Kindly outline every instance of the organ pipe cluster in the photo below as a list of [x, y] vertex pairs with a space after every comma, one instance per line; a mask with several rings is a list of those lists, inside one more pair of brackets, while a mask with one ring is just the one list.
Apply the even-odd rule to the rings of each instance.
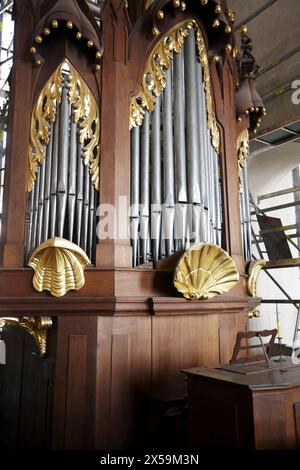
[[221, 245], [222, 223], [221, 191], [220, 184], [219, 158], [211, 142], [211, 136], [208, 126], [202, 66], [197, 57], [195, 31], [192, 27], [179, 54], [174, 52], [172, 65], [166, 72], [166, 88], [156, 99], [154, 112], [146, 112], [141, 126], [134, 127], [131, 132], [131, 212], [130, 216], [131, 240], [133, 251], [133, 267], [149, 261], [156, 261], [173, 253], [187, 248], [195, 243], [208, 242]]
[[43, 242], [53, 237], [61, 237], [67, 239], [81, 247], [90, 259], [94, 260], [94, 252], [96, 232], [95, 226], [96, 222], [96, 191], [92, 183], [89, 169], [89, 165], [85, 165], [82, 159], [82, 145], [79, 138], [79, 124], [72, 119], [73, 107], [68, 98], [67, 74], [64, 74], [64, 79], [61, 102], [58, 106], [55, 122], [51, 123], [50, 139], [46, 149], [46, 154], [44, 163], [38, 166], [38, 170], [36, 180], [32, 190], [29, 194], [27, 216], [26, 251], [27, 258]]

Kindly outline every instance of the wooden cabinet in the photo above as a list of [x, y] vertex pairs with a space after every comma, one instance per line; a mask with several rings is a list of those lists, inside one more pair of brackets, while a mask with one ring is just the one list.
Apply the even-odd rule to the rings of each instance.
[[243, 375], [218, 369], [212, 369], [198, 368], [185, 371], [188, 378], [189, 436], [189, 445], [194, 448], [254, 449], [259, 450], [276, 450], [300, 448], [300, 367], [283, 369], [248, 375]]

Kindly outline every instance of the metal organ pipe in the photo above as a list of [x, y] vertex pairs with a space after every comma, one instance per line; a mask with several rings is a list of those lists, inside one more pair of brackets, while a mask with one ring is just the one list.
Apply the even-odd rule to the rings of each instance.
[[58, 236], [63, 238], [64, 232], [64, 227], [67, 205], [68, 176], [69, 140], [69, 132], [70, 110], [68, 99], [68, 91], [65, 84], [62, 91], [60, 122], [59, 154], [58, 167]]
[[184, 83], [184, 53], [182, 49], [178, 54], [175, 54], [174, 59], [173, 73], [174, 75], [174, 146], [175, 168], [175, 182], [176, 198], [175, 221], [174, 226], [175, 230], [174, 237], [176, 251], [183, 249], [185, 242], [186, 216], [187, 218], [187, 186], [186, 163], [185, 129], [185, 121], [183, 118], [185, 110]]
[[[197, 56], [196, 33], [191, 29], [179, 53], [174, 52], [171, 67], [165, 71], [165, 89], [156, 99], [153, 112], [145, 111], [142, 125], [134, 127], [131, 132], [131, 240], [133, 251], [133, 267], [150, 260], [155, 261], [176, 251], [188, 248], [191, 244], [199, 242], [213, 242], [221, 244], [222, 219], [219, 167], [219, 158], [213, 147], [207, 117], [205, 92], [202, 74], [202, 66]], [[151, 243], [147, 240], [150, 214]]]
[[139, 246], [138, 244], [139, 236], [138, 238], [139, 220], [139, 189], [140, 185], [139, 182], [140, 174], [139, 176], [140, 158], [140, 127], [136, 127], [132, 130], [131, 139], [131, 222], [130, 226], [131, 230], [131, 236], [133, 251], [133, 255], [134, 265], [138, 264], [138, 250]]
[[45, 171], [46, 173], [44, 193], [44, 209], [43, 230], [43, 242], [48, 239], [49, 226], [50, 216], [50, 208], [51, 186], [51, 173], [52, 165], [53, 143], [53, 132], [54, 126], [51, 122], [50, 132], [50, 136], [48, 145], [46, 151], [46, 161], [45, 163], [46, 167]]
[[[83, 203], [83, 181], [84, 169], [82, 159], [78, 157], [77, 160], [77, 184], [76, 215], [76, 241], [77, 245], [81, 246], [81, 229], [82, 225]], [[82, 146], [79, 141], [77, 144], [77, 152], [78, 156], [81, 156], [82, 150]]]
[[149, 197], [150, 193], [150, 113], [146, 111], [141, 129], [141, 158], [140, 179], [141, 183], [140, 190], [140, 200], [141, 204], [140, 223], [141, 252], [142, 261], [145, 262], [147, 261], [149, 235], [149, 211], [150, 201]]
[[175, 207], [175, 195], [174, 172], [174, 159], [173, 136], [173, 119], [172, 112], [173, 114], [172, 91], [172, 70], [171, 68], [166, 71], [166, 87], [163, 96], [163, 158], [164, 180], [164, 207], [162, 212], [163, 218], [163, 236], [165, 240], [165, 249], [168, 256], [172, 254], [173, 242], [174, 213]]
[[59, 138], [60, 118], [58, 110], [57, 112], [56, 119], [54, 127], [53, 148], [52, 162], [51, 175], [51, 191], [50, 202], [51, 200], [50, 209], [50, 238], [55, 237], [57, 222], [56, 224], [57, 206], [57, 188], [58, 180], [57, 182], [58, 172], [58, 162], [59, 142]]
[[160, 119], [161, 115], [161, 97], [157, 97], [155, 108], [151, 116], [151, 228], [152, 250], [154, 262], [159, 259], [160, 251], [161, 221], [161, 211], [162, 193], [161, 182], [162, 178], [161, 165], [161, 123]]
[[71, 120], [70, 134], [69, 167], [68, 195], [68, 213], [69, 239], [73, 241], [74, 227], [75, 218], [76, 198], [76, 181], [77, 159], [81, 157], [77, 153], [77, 124]]

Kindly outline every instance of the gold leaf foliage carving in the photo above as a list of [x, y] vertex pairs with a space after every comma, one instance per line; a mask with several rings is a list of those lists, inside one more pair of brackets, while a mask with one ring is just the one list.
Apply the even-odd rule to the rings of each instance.
[[246, 129], [240, 133], [237, 139], [237, 148], [238, 162], [240, 166], [240, 167], [244, 167], [245, 163], [246, 160], [249, 154], [250, 147], [249, 146], [249, 134], [248, 129]]
[[39, 293], [46, 289], [55, 297], [61, 297], [71, 290], [79, 290], [85, 285], [84, 268], [91, 264], [89, 259], [83, 250], [75, 244], [62, 238], [54, 237], [41, 244], [34, 252], [31, 256], [28, 265], [34, 269], [33, 286]]
[[69, 68], [68, 85], [67, 83], [69, 101], [72, 106], [73, 112], [72, 117], [74, 122], [78, 123], [79, 129], [79, 139], [82, 146], [82, 158], [85, 165], [89, 165], [92, 182], [96, 189], [99, 190], [99, 174], [100, 152], [99, 140], [100, 138], [100, 130], [99, 107], [93, 95], [88, 86], [79, 73], [66, 58], [52, 75], [38, 96], [31, 118], [30, 139], [28, 159], [27, 186], [27, 192], [31, 191], [35, 183], [38, 166], [43, 164], [45, 159], [45, 147], [49, 142], [51, 123], [55, 121], [58, 107], [61, 101], [63, 82], [63, 67]]
[[212, 143], [217, 152], [219, 152], [220, 142], [220, 136], [216, 121], [213, 105], [208, 58], [204, 39], [199, 26], [196, 21], [189, 19], [177, 25], [166, 34], [155, 47], [151, 53], [145, 67], [143, 75], [142, 82], [137, 94], [131, 98], [130, 105], [130, 128], [141, 125], [146, 111], [152, 112], [155, 107], [156, 97], [160, 96], [166, 85], [166, 71], [171, 65], [173, 58], [173, 53], [179, 53], [190, 30], [194, 28], [196, 32], [196, 38], [199, 60], [202, 66], [206, 102], [208, 126], [211, 133]]
[[22, 329], [31, 335], [34, 339], [38, 347], [40, 355], [43, 356], [47, 353], [47, 341], [48, 331], [52, 326], [52, 321], [51, 317], [23, 317], [19, 318], [13, 317], [2, 317], [0, 320], [0, 328], [9, 327], [18, 327]]
[[219, 294], [225, 293], [237, 285], [239, 279], [239, 275], [234, 261], [227, 252], [222, 249], [217, 245], [208, 243], [201, 243], [193, 246], [182, 255], [177, 264], [174, 275], [174, 284], [177, 290], [187, 299], [209, 299]]

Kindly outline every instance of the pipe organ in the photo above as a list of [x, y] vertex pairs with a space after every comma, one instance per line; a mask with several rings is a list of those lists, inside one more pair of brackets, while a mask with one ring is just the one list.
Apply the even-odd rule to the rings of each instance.
[[[203, 67], [199, 54], [200, 30], [191, 23], [179, 50], [174, 50], [170, 59], [170, 67], [164, 71], [165, 77], [165, 85], [161, 94], [155, 97], [155, 91], [151, 92], [155, 100], [153, 112], [146, 110], [141, 124], [133, 126], [131, 133], [131, 238], [134, 266], [150, 261], [155, 261], [187, 248], [195, 243], [208, 242], [222, 245], [222, 210], [220, 170], [218, 148], [214, 147], [208, 125], [206, 96], [209, 92], [203, 82]], [[147, 72], [146, 79], [151, 90], [152, 74]], [[167, 35], [162, 41], [172, 43], [172, 37]], [[153, 60], [159, 61], [158, 53], [153, 52]], [[206, 56], [206, 52], [202, 50], [202, 62]]]
[[[97, 167], [98, 163], [99, 115], [96, 102], [90, 90], [70, 63], [66, 60], [54, 74], [40, 94], [32, 117], [31, 128], [31, 146], [29, 153], [28, 188], [29, 193], [28, 204], [26, 247], [27, 258], [40, 244], [53, 237], [65, 238], [75, 243], [85, 251], [90, 259], [94, 260], [95, 256], [96, 224], [96, 198], [98, 186]], [[42, 138], [38, 134], [43, 131], [43, 119], [51, 118]], [[51, 87], [55, 87], [57, 96], [54, 97]], [[48, 116], [50, 108], [53, 115]]]
[[[149, 3], [141, 0], [15, 0], [13, 13], [15, 20], [14, 65], [11, 72], [0, 243], [0, 364], [0, 399], [0, 444], [13, 449], [111, 449], [146, 448], [159, 431], [152, 426], [169, 416], [160, 409], [178, 401], [183, 404], [187, 386], [180, 370], [229, 361], [238, 331], [245, 331], [249, 314], [257, 305], [255, 282], [258, 270], [246, 271], [250, 254], [249, 211], [246, 162], [249, 139], [265, 111], [253, 84], [257, 68], [247, 33], [242, 31], [242, 49], [239, 53], [233, 32], [234, 13], [224, 0], [155, 0]], [[183, 439], [169, 425], [170, 435], [162, 434], [159, 445], [182, 445]], [[107, 238], [95, 236], [98, 222], [110, 224]], [[4, 179], [1, 169], [0, 198]], [[1, 355], [5, 346], [5, 362]]]

